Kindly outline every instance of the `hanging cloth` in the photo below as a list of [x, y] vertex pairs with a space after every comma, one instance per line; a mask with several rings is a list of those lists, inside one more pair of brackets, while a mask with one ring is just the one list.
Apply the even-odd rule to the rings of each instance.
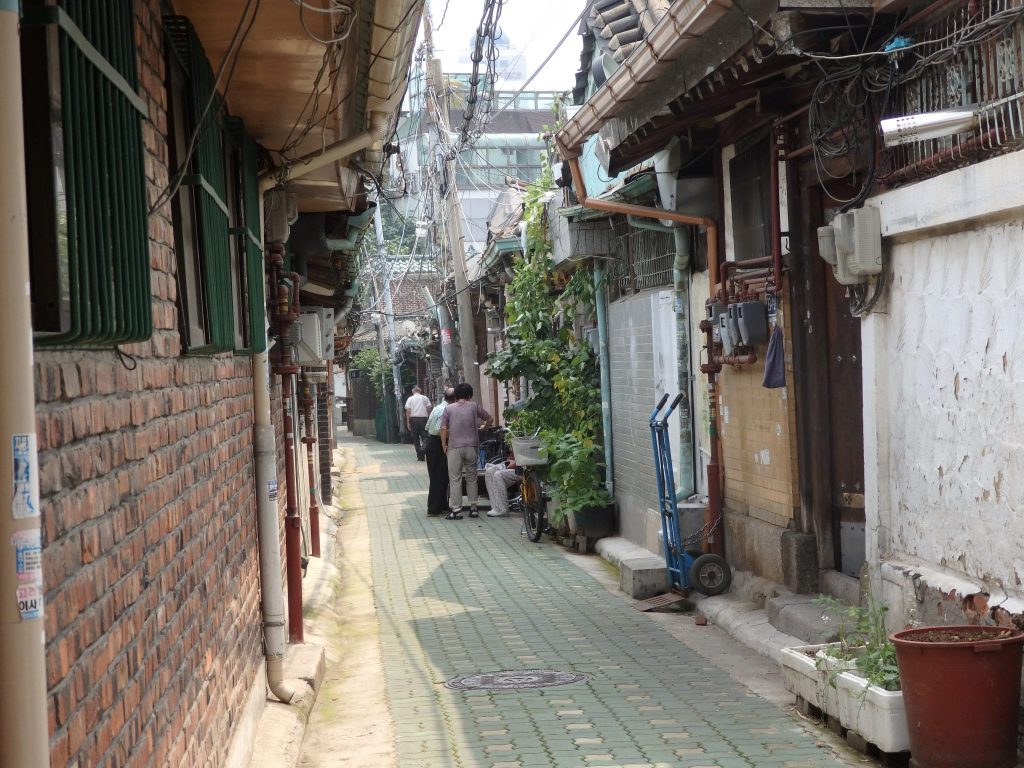
[[784, 339], [783, 333], [780, 327], [776, 325], [769, 340], [765, 361], [765, 369], [763, 383], [763, 388], [781, 388], [786, 386]]

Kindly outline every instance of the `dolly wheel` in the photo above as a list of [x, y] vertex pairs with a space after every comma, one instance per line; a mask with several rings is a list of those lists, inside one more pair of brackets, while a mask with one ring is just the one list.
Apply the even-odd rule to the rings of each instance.
[[689, 572], [689, 578], [693, 587], [702, 594], [709, 596], [719, 595], [727, 591], [731, 583], [731, 570], [725, 559], [715, 554], [703, 554], [694, 561]]

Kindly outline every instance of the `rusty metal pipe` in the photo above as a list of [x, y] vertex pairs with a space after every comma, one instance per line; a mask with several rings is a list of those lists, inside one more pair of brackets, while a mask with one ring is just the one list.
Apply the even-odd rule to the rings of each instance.
[[893, 182], [902, 180], [919, 172], [933, 170], [937, 164], [953, 159], [957, 153], [972, 152], [982, 147], [985, 142], [998, 137], [1000, 128], [993, 128], [983, 134], [925, 158], [905, 167], [895, 171], [883, 180], [884, 184], [889, 185]]
[[284, 406], [283, 418], [286, 480], [286, 515], [285, 522], [288, 601], [289, 636], [292, 643], [304, 643], [302, 604], [301, 532], [301, 521], [298, 510], [296, 488], [294, 438], [294, 420], [292, 411], [293, 377], [291, 373], [282, 375], [282, 386]]
[[320, 512], [316, 494], [317, 482], [315, 468], [315, 454], [318, 440], [314, 432], [313, 410], [314, 398], [310, 391], [313, 385], [307, 382], [303, 385], [301, 401], [306, 430], [306, 435], [301, 440], [307, 447], [309, 490], [310, 542], [310, 554], [315, 557], [321, 557], [319, 521]]
[[720, 355], [715, 357], [715, 362], [720, 365], [747, 365], [757, 363], [757, 354], [752, 352], [750, 353], [730, 355], [728, 356]]
[[780, 194], [779, 189], [779, 165], [780, 157], [778, 128], [774, 125], [770, 134], [770, 177], [771, 207], [770, 211], [772, 263], [773, 273], [770, 287], [773, 293], [777, 293], [781, 287], [782, 274]]

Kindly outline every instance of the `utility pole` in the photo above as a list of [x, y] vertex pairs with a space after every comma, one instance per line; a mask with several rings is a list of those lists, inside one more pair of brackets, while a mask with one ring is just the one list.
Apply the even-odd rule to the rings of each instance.
[[[450, 244], [456, 290], [459, 328], [463, 370], [463, 380], [472, 386], [475, 394], [479, 398], [481, 394], [474, 316], [465, 262], [464, 241], [461, 229], [461, 211], [456, 184], [456, 168], [455, 157], [446, 155], [445, 164], [447, 182], [446, 197], [448, 239]], [[442, 81], [441, 64], [430, 49], [428, 88], [432, 85], [439, 109], [448, 112], [448, 95], [441, 87]], [[435, 123], [438, 133], [447, 132], [445, 117], [441, 114], [435, 114]]]
[[[383, 284], [383, 292], [381, 298], [381, 302], [388, 331], [388, 341], [387, 350], [392, 366], [394, 399], [397, 416], [397, 428], [399, 436], [404, 433], [401, 372], [397, 360], [397, 344], [392, 301], [391, 272], [386, 267], [382, 278]], [[380, 199], [374, 213], [374, 220], [378, 251], [378, 256], [383, 264], [387, 261], [380, 208], [384, 200]]]
[[4, 251], [4, 278], [0, 283], [0, 310], [6, 333], [0, 377], [0, 492], [5, 508], [0, 517], [0, 656], [5, 662], [4, 679], [0, 691], [0, 765], [44, 767], [50, 765], [45, 656], [44, 591], [35, 401], [33, 381], [33, 355], [29, 279], [28, 214], [25, 187], [24, 145], [18, 3], [0, 3], [0, 164], [5, 169], [0, 179], [0, 238]]

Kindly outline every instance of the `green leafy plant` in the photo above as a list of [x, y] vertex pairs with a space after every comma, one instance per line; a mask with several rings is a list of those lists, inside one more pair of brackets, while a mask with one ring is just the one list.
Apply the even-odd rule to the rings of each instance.
[[355, 354], [352, 361], [351, 368], [364, 371], [366, 376], [372, 383], [379, 398], [383, 398], [386, 391], [391, 391], [394, 381], [390, 366], [382, 366], [380, 354], [377, 349], [364, 349]]
[[559, 324], [556, 319], [593, 311], [595, 294], [592, 269], [581, 264], [561, 289], [553, 280], [544, 197], [552, 184], [551, 166], [545, 162], [541, 180], [526, 191], [524, 216], [527, 226], [527, 246], [524, 254], [513, 262], [514, 275], [507, 291], [505, 348], [490, 356], [488, 374], [503, 381], [524, 377], [531, 383], [531, 397], [522, 409], [506, 415], [509, 427], [519, 434], [539, 433], [549, 464], [547, 475], [559, 498], [559, 505], [550, 522], [557, 527], [569, 512], [610, 503], [610, 498], [602, 485], [601, 406], [598, 363], [589, 345], [574, 334], [569, 324]]
[[[826, 647], [822, 653], [827, 657], [841, 661], [852, 662], [857, 675], [866, 679], [869, 685], [874, 685], [890, 691], [901, 690], [895, 647], [891, 641], [885, 623], [885, 616], [889, 607], [877, 602], [869, 592], [865, 606], [848, 606], [829, 596], [816, 598], [815, 603], [823, 607], [823, 612], [837, 619], [838, 643]], [[835, 688], [835, 677], [843, 670], [840, 665], [825, 664], [829, 670], [828, 683]]]

